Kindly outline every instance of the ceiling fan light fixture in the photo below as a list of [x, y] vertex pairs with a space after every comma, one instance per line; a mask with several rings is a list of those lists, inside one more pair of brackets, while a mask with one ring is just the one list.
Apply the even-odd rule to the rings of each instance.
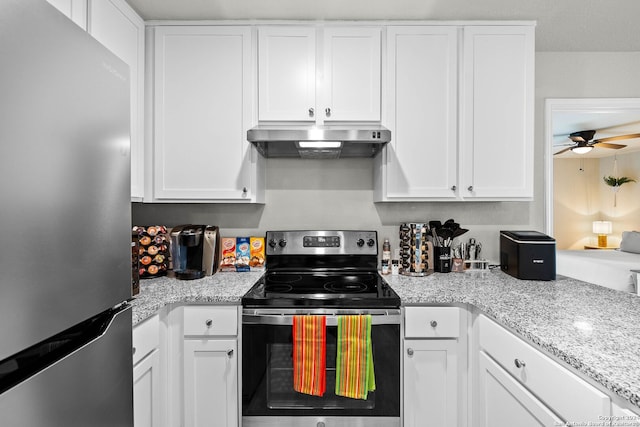
[[579, 145], [571, 148], [571, 151], [577, 154], [585, 154], [589, 152], [593, 149], [593, 146], [587, 145]]

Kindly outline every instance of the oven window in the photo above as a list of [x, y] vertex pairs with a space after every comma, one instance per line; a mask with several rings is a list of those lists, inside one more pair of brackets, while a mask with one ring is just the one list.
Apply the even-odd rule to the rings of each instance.
[[[369, 393], [367, 400], [353, 399], [335, 395], [336, 337], [337, 327], [327, 327], [326, 391], [323, 397], [308, 395], [296, 392], [293, 388], [293, 351], [291, 326], [257, 325], [243, 325], [242, 376], [243, 416], [286, 415], [385, 416], [400, 416], [400, 342], [399, 325], [376, 325], [372, 326], [373, 356], [377, 390]], [[327, 409], [335, 412], [327, 415]]]
[[326, 376], [326, 392], [322, 397], [303, 394], [296, 392], [293, 388], [293, 363], [292, 356], [293, 348], [292, 344], [267, 344], [268, 361], [266, 382], [267, 386], [266, 395], [268, 409], [373, 409], [375, 405], [375, 392], [369, 392], [367, 400], [352, 399], [335, 395], [335, 382], [336, 366], [335, 362], [336, 348], [335, 343], [327, 346], [326, 351], [327, 355]]

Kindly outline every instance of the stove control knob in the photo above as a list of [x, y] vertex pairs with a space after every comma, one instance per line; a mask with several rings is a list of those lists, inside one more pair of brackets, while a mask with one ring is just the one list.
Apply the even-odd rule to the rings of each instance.
[[278, 245], [282, 248], [284, 248], [286, 246], [287, 242], [285, 239], [280, 239], [278, 243]]
[[272, 240], [269, 240], [268, 244], [271, 248], [275, 248], [277, 244], [277, 243], [275, 239], [270, 239]]
[[361, 238], [356, 241], [358, 242], [356, 242], [358, 247], [362, 247], [364, 245], [365, 241]]
[[367, 246], [372, 247], [376, 244], [375, 243], [374, 239], [368, 239], [367, 244]]

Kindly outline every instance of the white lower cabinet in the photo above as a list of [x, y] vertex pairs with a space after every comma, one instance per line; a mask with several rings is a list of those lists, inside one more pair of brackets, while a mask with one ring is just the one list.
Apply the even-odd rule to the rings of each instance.
[[161, 418], [160, 405], [160, 350], [156, 349], [133, 367], [134, 409], [134, 427], [153, 427], [158, 426]]
[[528, 391], [495, 362], [482, 351], [478, 359], [479, 371], [479, 415], [476, 419], [476, 426], [497, 427], [511, 427], [515, 425], [519, 427], [533, 427], [560, 426], [564, 424], [560, 418]]
[[184, 306], [183, 324], [184, 338], [183, 342], [182, 397], [183, 427], [237, 427], [239, 422], [238, 354], [237, 343], [237, 306], [208, 306]]
[[465, 311], [456, 307], [406, 307], [405, 312], [405, 338], [403, 346], [403, 373], [404, 427], [456, 427], [466, 425], [465, 417], [459, 415], [467, 409], [465, 403], [466, 335], [460, 330], [461, 318], [466, 319]]
[[214, 339], [196, 340], [190, 339], [184, 341], [184, 393], [185, 427], [230, 427], [238, 425], [238, 410], [237, 345], [237, 340], [218, 340]]
[[162, 425], [162, 396], [160, 348], [160, 326], [159, 315], [156, 314], [137, 325], [133, 329], [133, 373], [134, 417], [134, 427], [157, 427]]
[[478, 315], [477, 325], [479, 352], [477, 356], [478, 376], [476, 394], [476, 412], [474, 416], [478, 427], [492, 427], [513, 426], [516, 419], [518, 426], [529, 426], [570, 425], [596, 425], [611, 414], [611, 401], [609, 397], [585, 381], [484, 315]]
[[456, 350], [457, 341], [453, 340], [406, 340], [404, 346], [404, 427], [428, 426], [439, 427], [457, 426], [458, 389], [457, 384], [457, 368], [458, 354]]

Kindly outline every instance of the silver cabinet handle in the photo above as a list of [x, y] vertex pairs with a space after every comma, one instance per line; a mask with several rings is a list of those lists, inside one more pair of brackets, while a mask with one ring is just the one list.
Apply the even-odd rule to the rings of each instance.
[[226, 351], [227, 356], [230, 358], [233, 356], [234, 350], [232, 349], [230, 349]]
[[451, 190], [455, 192], [457, 190], [457, 186], [455, 185], [454, 184], [451, 188]]
[[430, 322], [430, 326], [434, 328], [437, 327], [438, 324], [437, 321], [433, 320]]
[[248, 191], [247, 187], [243, 187], [243, 191], [242, 189], [243, 194], [245, 194], [245, 196], [248, 192]]
[[407, 349], [407, 353], [409, 356], [413, 356], [414, 352], [415, 351], [411, 348], [409, 348]]
[[328, 106], [326, 109], [325, 107], [325, 113], [327, 117], [331, 116], [331, 110]]
[[516, 358], [514, 361], [516, 368], [524, 368], [526, 365], [526, 363], [522, 360]]
[[473, 186], [472, 185], [468, 187], [468, 191], [471, 192], [473, 191]]
[[205, 321], [205, 325], [209, 328], [211, 327], [213, 323], [212, 319], [208, 319]]
[[308, 111], [309, 117], [314, 117], [315, 112], [314, 108], [309, 108]]

